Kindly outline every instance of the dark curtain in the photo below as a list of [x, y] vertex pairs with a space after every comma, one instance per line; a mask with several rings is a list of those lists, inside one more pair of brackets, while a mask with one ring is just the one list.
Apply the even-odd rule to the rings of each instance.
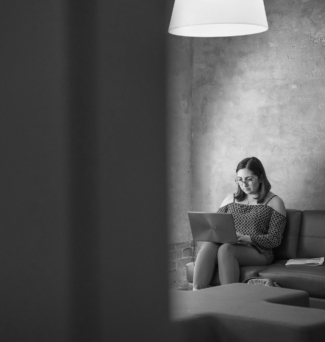
[[169, 341], [166, 248], [167, 244], [165, 180], [166, 176], [165, 139], [166, 100], [165, 95], [165, 43], [167, 32], [165, 3], [161, 0], [121, 1], [6, 0], [1, 2], [0, 19], [0, 90], [1, 94], [0, 109], [0, 178], [1, 185], [0, 228], [1, 282], [0, 335], [2, 341], [79, 341]]

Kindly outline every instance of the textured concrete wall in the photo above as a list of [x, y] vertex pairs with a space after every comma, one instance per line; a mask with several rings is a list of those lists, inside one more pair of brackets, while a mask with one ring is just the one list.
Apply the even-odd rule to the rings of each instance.
[[[274, 191], [283, 198], [287, 208], [308, 209], [325, 209], [325, 112], [325, 0], [266, 0], [265, 4], [270, 30], [261, 34], [240, 37], [218, 38], [192, 38], [193, 55], [191, 109], [191, 192], [190, 207], [194, 210], [216, 210], [225, 196], [235, 190], [235, 169], [238, 162], [247, 156], [256, 156], [263, 162]], [[186, 237], [189, 230], [187, 223], [177, 225], [178, 233], [173, 232], [173, 237]], [[174, 208], [180, 210], [185, 209], [185, 204], [173, 203]], [[188, 166], [184, 164], [178, 164], [183, 173]]]
[[213, 210], [217, 208], [224, 197], [235, 189], [234, 182], [236, 164], [242, 159], [248, 156], [256, 156], [263, 162], [275, 193], [280, 194], [288, 208], [307, 209], [320, 209], [325, 207], [324, 185], [325, 163], [325, 117], [324, 113], [325, 77], [325, 2], [321, 0], [293, 0], [289, 1], [269, 0], [265, 2], [270, 29], [266, 33], [242, 37], [203, 39], [194, 39], [193, 97], [192, 102], [193, 124], [193, 181], [192, 185], [193, 197], [193, 209], [198, 210]]
[[192, 77], [192, 38], [186, 38], [169, 35], [168, 38], [169, 53], [168, 58], [169, 62], [168, 75], [168, 137], [167, 142], [168, 164], [168, 188], [169, 204], [168, 208], [170, 240], [173, 242], [178, 242], [189, 241], [191, 238], [189, 230], [186, 228], [188, 224], [187, 211], [191, 206], [191, 133], [192, 115], [191, 111]]

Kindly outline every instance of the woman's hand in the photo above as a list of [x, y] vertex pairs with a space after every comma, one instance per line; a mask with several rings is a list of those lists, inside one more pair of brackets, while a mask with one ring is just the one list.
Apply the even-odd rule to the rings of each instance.
[[236, 232], [237, 238], [238, 238], [238, 242], [244, 242], [250, 244], [252, 244], [252, 241], [250, 236], [248, 235], [244, 235], [238, 232]]

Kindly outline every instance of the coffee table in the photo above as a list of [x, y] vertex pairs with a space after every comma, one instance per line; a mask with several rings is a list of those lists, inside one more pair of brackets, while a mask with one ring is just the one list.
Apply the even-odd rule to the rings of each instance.
[[323, 342], [325, 337], [325, 314], [324, 310], [309, 308], [309, 297], [307, 292], [281, 288], [236, 283], [236, 284], [218, 286], [197, 291], [171, 291], [170, 301], [171, 311], [171, 318], [178, 342], [195, 342], [220, 341], [227, 342], [272, 342], [276, 341], [291, 342]]

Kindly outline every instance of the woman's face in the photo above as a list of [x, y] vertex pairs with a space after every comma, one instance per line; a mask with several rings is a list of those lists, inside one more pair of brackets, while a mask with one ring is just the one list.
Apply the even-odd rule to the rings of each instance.
[[250, 170], [246, 168], [242, 169], [237, 172], [237, 182], [240, 187], [247, 195], [252, 194], [257, 194], [259, 190], [260, 182], [260, 181], [256, 175]]

